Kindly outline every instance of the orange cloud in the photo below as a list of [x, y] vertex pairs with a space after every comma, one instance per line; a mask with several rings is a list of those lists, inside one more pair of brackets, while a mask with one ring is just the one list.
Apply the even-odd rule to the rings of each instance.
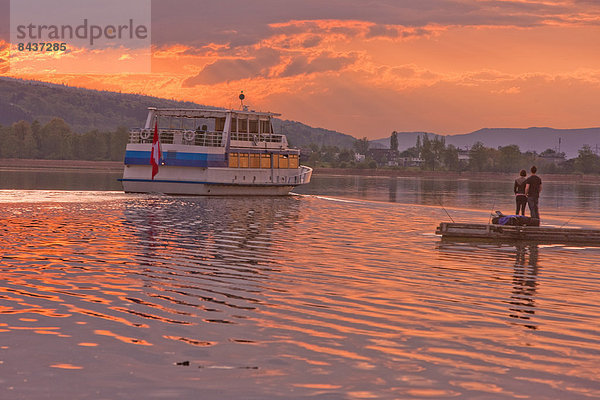
[[2, 40], [0, 40], [0, 74], [6, 74], [8, 73], [10, 68], [9, 64], [10, 50], [10, 45], [6, 42]]
[[244, 89], [252, 108], [282, 112], [286, 118], [363, 137], [376, 138], [386, 136], [393, 130], [427, 130], [442, 133], [461, 133], [487, 126], [522, 127], [540, 125], [568, 128], [598, 125], [596, 113], [600, 96], [600, 56], [595, 38], [600, 37], [600, 24], [590, 23], [592, 16], [571, 2], [508, 2], [480, 1], [485, 12], [510, 9], [522, 19], [529, 13], [536, 16], [537, 24], [517, 28], [514, 24], [495, 25], [427, 24], [420, 26], [391, 25], [357, 20], [295, 20], [270, 24], [267, 35], [249, 43], [207, 42], [198, 46], [180, 43], [154, 46], [151, 75], [129, 74], [94, 75], [68, 74], [57, 75], [38, 73], [26, 77], [90, 88], [128, 92], [193, 101], [203, 104], [227, 107], [236, 106], [238, 92]]

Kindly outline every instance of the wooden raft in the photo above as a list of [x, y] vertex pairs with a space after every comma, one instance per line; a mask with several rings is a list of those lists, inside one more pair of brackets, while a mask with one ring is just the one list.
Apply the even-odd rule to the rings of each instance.
[[542, 227], [524, 226], [510, 226], [490, 224], [482, 224], [452, 223], [442, 222], [436, 230], [436, 234], [441, 235], [443, 239], [477, 239], [511, 241], [529, 241], [551, 243], [576, 243], [600, 245], [600, 230], [571, 228]]

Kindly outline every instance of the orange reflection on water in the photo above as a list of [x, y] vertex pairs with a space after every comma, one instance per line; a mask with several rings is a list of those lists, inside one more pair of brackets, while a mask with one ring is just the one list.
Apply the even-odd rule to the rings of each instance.
[[[2, 263], [6, 268], [3, 275], [9, 284], [0, 286], [0, 294], [5, 301], [0, 310], [0, 314], [37, 314], [44, 317], [65, 318], [77, 315], [91, 317], [120, 323], [129, 326], [148, 328], [146, 324], [140, 323], [124, 316], [112, 315], [99, 305], [109, 305], [122, 300], [118, 297], [141, 290], [140, 279], [123, 267], [129, 259], [129, 246], [127, 241], [111, 239], [122, 235], [122, 227], [114, 215], [100, 207], [94, 208], [94, 202], [85, 205], [86, 212], [80, 212], [81, 205], [74, 201], [81, 201], [84, 195], [78, 200], [72, 199], [58, 206], [54, 203], [21, 203], [4, 224], [7, 228], [5, 247]], [[24, 299], [36, 299], [36, 304], [28, 304]], [[37, 333], [50, 333], [40, 327]], [[119, 314], [125, 311], [114, 308]], [[81, 303], [91, 304], [88, 308]]]
[[94, 333], [98, 335], [113, 337], [114, 338], [125, 343], [129, 343], [138, 345], [147, 346], [152, 346], [152, 344], [144, 340], [136, 338], [128, 337], [114, 333], [110, 331], [106, 330], [94, 330]]
[[2, 330], [3, 332], [18, 331], [29, 331], [33, 332], [37, 334], [46, 335], [55, 335], [59, 337], [63, 337], [65, 338], [72, 337], [69, 335], [63, 334], [59, 331], [62, 329], [59, 327], [40, 327], [34, 326], [36, 327], [13, 326], [5, 325], [7, 329]]
[[[33, 305], [34, 308], [4, 309], [0, 308], [0, 314], [37, 314], [41, 316], [53, 317], [58, 318], [63, 318], [70, 317], [72, 314], [66, 314], [54, 312], [57, 310], [51, 309], [45, 309], [39, 306]], [[20, 303], [18, 304], [27, 307], [32, 306], [26, 303]]]
[[319, 366], [326, 366], [330, 365], [330, 363], [322, 361], [314, 360], [303, 357], [297, 355], [289, 354], [283, 354], [279, 356], [283, 358], [288, 358], [304, 362], [310, 365]]
[[69, 364], [52, 364], [54, 365], [50, 365], [50, 367], [55, 368], [63, 369], [68, 370], [80, 370], [84, 368], [85, 367]]
[[[350, 398], [425, 398], [523, 395], [516, 381], [540, 377], [569, 383], [571, 389], [558, 389], [541, 380], [534, 385], [578, 394], [596, 385], [600, 371], [597, 364], [598, 334], [594, 328], [598, 315], [597, 282], [589, 277], [595, 274], [598, 252], [538, 247], [486, 246], [446, 243], [432, 235], [439, 217], [433, 207], [360, 201], [344, 202], [307, 197], [273, 199], [187, 198], [132, 196], [131, 200], [115, 202], [114, 209], [86, 205], [86, 210], [57, 209], [31, 210], [30, 227], [22, 232], [16, 217], [10, 221], [2, 271], [6, 278], [0, 292], [7, 331], [14, 325], [38, 325], [37, 331], [69, 333], [71, 340], [58, 339], [55, 334], [35, 335], [36, 342], [65, 344], [73, 353], [107, 355], [116, 373], [127, 375], [132, 364], [148, 368], [147, 376], [159, 379], [155, 371], [165, 372], [172, 384], [184, 386], [192, 380], [226, 391], [237, 384], [244, 389], [266, 387], [256, 398], [290, 394], [280, 388], [295, 388], [298, 397], [328, 395]], [[191, 359], [203, 369], [177, 368], [175, 372], [155, 368], [155, 359], [169, 366]], [[49, 233], [40, 216], [61, 222]], [[11, 232], [21, 232], [47, 246], [14, 237]], [[474, 216], [473, 211], [456, 209], [451, 212]], [[18, 330], [8, 338], [26, 335], [29, 330]], [[244, 375], [242, 368], [256, 368]], [[582, 390], [573, 389], [581, 382]]]
[[107, 320], [112, 321], [118, 322], [128, 326], [133, 326], [143, 328], [148, 328], [149, 325], [132, 322], [124, 318], [106, 314], [107, 313], [102, 313], [97, 311], [86, 309], [72, 305], [67, 305], [67, 308], [74, 313], [79, 314], [90, 316]]
[[406, 390], [406, 394], [407, 394], [416, 398], [427, 398], [431, 399], [446, 398], [451, 398], [459, 396], [460, 392], [453, 391], [449, 390], [444, 390], [429, 388], [415, 388]]
[[167, 335], [163, 335], [162, 337], [168, 339], [176, 341], [179, 341], [188, 344], [196, 346], [204, 347], [213, 346], [217, 344], [217, 343], [192, 339], [183, 337], [171, 336]]
[[297, 387], [315, 389], [338, 389], [342, 387], [339, 385], [329, 384], [307, 383], [305, 384], [294, 384], [291, 386]]

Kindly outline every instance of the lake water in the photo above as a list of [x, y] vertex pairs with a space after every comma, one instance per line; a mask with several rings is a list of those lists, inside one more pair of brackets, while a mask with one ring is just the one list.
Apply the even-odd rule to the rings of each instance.
[[[88, 174], [1, 171], [0, 176], [0, 270], [0, 399], [17, 399], [581, 399], [600, 398], [600, 248], [546, 245], [473, 244], [441, 241], [434, 233], [437, 223], [450, 219], [486, 223], [491, 209], [513, 213], [512, 182], [316, 176], [309, 186], [297, 189], [298, 195], [276, 198], [173, 197], [122, 194], [112, 176]], [[600, 186], [546, 183], [541, 203], [543, 224], [589, 227], [599, 227]]]

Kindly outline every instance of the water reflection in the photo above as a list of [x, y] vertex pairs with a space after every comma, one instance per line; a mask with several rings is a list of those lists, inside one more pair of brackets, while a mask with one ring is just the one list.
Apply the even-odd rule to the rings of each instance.
[[515, 319], [514, 323], [535, 330], [539, 327], [534, 321], [536, 305], [535, 299], [538, 288], [538, 279], [539, 269], [538, 265], [539, 255], [538, 243], [514, 243], [508, 244], [485, 242], [463, 242], [459, 240], [450, 240], [444, 239], [436, 246], [440, 251], [449, 253], [454, 255], [461, 254], [465, 260], [474, 257], [482, 257], [494, 260], [496, 266], [512, 264], [512, 284], [510, 288], [510, 300], [498, 300], [502, 303], [508, 303], [509, 318]]
[[[303, 194], [335, 196], [401, 203], [405, 204], [438, 205], [440, 201], [446, 206], [485, 210], [498, 209], [510, 214], [514, 208], [512, 190], [513, 180], [509, 178], [495, 178], [487, 180], [470, 180], [468, 174], [458, 179], [406, 177], [333, 176], [317, 174], [313, 176], [311, 183], [294, 189], [294, 193]], [[5, 169], [0, 172], [0, 189], [37, 190], [43, 189], [54, 190], [84, 190], [123, 191], [119, 180], [121, 172], [101, 172], [62, 170], [42, 170], [34, 171]], [[597, 219], [595, 211], [600, 207], [600, 185], [596, 184], [580, 183], [576, 178], [569, 182], [555, 182], [545, 181], [544, 192], [540, 201], [540, 207], [546, 219], [564, 213], [564, 210], [575, 211], [583, 215], [588, 214]]]
[[[576, 249], [554, 246], [443, 243], [432, 233], [444, 212], [438, 207], [387, 202], [395, 192], [399, 202], [407, 189], [428, 185], [416, 180], [374, 180], [380, 201], [347, 200], [358, 189], [359, 178], [345, 196], [294, 196], [275, 198], [182, 197], [71, 192], [37, 195], [36, 201], [3, 201], [7, 198], [31, 198], [24, 192], [0, 193], [0, 273], [0, 331], [3, 341], [0, 351], [3, 372], [0, 398], [42, 398], [46, 388], [61, 386], [56, 398], [197, 398], [200, 389], [203, 398], [297, 398], [436, 398], [449, 397], [510, 399], [515, 397], [579, 399], [598, 395], [600, 337], [593, 325], [600, 315], [597, 262], [600, 249]], [[475, 218], [481, 212], [460, 207], [450, 211], [457, 219]], [[460, 182], [428, 188], [447, 190]], [[371, 196], [373, 187], [367, 180], [365, 196]]]
[[[264, 292], [269, 291], [277, 280], [278, 262], [282, 248], [279, 242], [293, 240], [293, 230], [290, 229], [299, 218], [299, 201], [297, 197], [240, 199], [201, 198], [156, 198], [143, 203], [132, 201], [126, 203], [125, 216], [127, 225], [135, 238], [134, 243], [139, 250], [136, 256], [139, 264], [146, 268], [140, 273], [150, 283], [144, 286], [144, 298], [132, 300], [139, 304], [173, 314], [174, 307], [185, 305], [187, 318], [178, 323], [201, 324], [239, 324], [241, 319], [248, 319], [242, 312], [251, 312], [264, 303]], [[199, 346], [213, 346], [225, 340], [240, 343], [256, 343], [255, 339], [229, 329], [231, 337], [210, 338], [205, 335], [171, 335], [165, 338]], [[160, 319], [157, 315], [137, 312], [136, 315], [151, 319]]]
[[122, 177], [122, 172], [105, 171], [75, 170], [14, 170], [0, 169], [0, 189], [25, 190], [62, 190], [115, 191], [123, 191], [122, 184], [117, 180]]
[[389, 195], [388, 201], [391, 202], [396, 202], [397, 197], [397, 193], [398, 187], [396, 178], [391, 178], [389, 187], [388, 191]]
[[513, 289], [510, 303], [513, 307], [510, 308], [512, 318], [518, 319], [526, 327], [532, 329], [537, 329], [537, 325], [533, 323], [532, 319], [535, 313], [535, 297], [537, 286], [539, 249], [537, 244], [517, 244], [515, 247], [515, 260], [513, 278]]
[[[514, 211], [513, 180], [498, 178], [487, 180], [469, 180], [467, 176], [460, 179], [400, 177], [337, 176], [315, 175], [309, 185], [296, 188], [294, 192], [302, 194], [313, 194], [356, 198], [412, 204], [435, 205], [439, 204], [437, 198], [449, 207], [463, 207], [488, 211], [494, 209], [502, 210], [507, 214]], [[580, 183], [575, 179], [570, 182], [544, 182], [544, 196], [540, 199], [540, 206], [547, 219], [554, 215], [560, 215], [566, 210], [576, 210], [580, 213], [589, 213], [595, 216], [594, 211], [600, 207], [600, 185]]]

